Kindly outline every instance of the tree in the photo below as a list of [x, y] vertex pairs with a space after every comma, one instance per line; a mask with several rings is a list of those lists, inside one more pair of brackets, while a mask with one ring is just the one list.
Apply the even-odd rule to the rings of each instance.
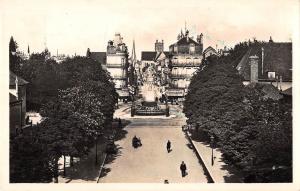
[[87, 51], [86, 56], [87, 57], [89, 58], [91, 55], [90, 49], [88, 47]]
[[[212, 134], [215, 138], [216, 144], [221, 148], [226, 162], [232, 164], [248, 175], [254, 176], [251, 181], [258, 182], [290, 182], [292, 179], [292, 129], [291, 104], [280, 101], [266, 99], [262, 90], [262, 86], [258, 84], [250, 86], [243, 87], [241, 78], [235, 69], [237, 63], [250, 46], [256, 46], [261, 42], [255, 42], [252, 44], [242, 43], [234, 47], [230, 56], [218, 58], [209, 58], [202, 65], [198, 72], [192, 79], [184, 105], [184, 112], [188, 119], [188, 123], [194, 125], [201, 130], [201, 134], [204, 134], [207, 138]], [[282, 173], [286, 175], [275, 178], [279, 171], [273, 169], [278, 167]], [[199, 131], [193, 134], [199, 135]]]
[[[106, 105], [111, 103], [110, 99], [110, 95], [105, 95], [106, 91], [105, 83], [96, 81], [88, 81], [80, 86], [66, 89], [59, 92], [57, 103], [49, 103], [42, 108], [41, 112], [42, 116], [46, 117], [45, 121], [41, 124], [44, 132], [44, 138], [47, 143], [49, 151], [53, 157], [52, 163], [55, 169], [57, 169], [57, 164], [58, 160], [62, 155], [67, 156], [75, 156], [80, 157], [89, 153], [89, 149], [93, 146], [93, 141], [97, 134], [104, 134], [105, 127], [111, 127], [112, 117], [113, 116], [108, 116], [108, 109], [112, 106]], [[57, 179], [58, 174], [57, 170], [54, 170], [53, 178]], [[110, 120], [110, 125], [104, 124]]]
[[[117, 101], [117, 94], [114, 88], [114, 84], [106, 71], [102, 70], [101, 65], [95, 61], [89, 58], [81, 57], [70, 58], [59, 64], [48, 58], [49, 53], [46, 51], [40, 54], [36, 53], [31, 55], [29, 60], [25, 62], [22, 67], [22, 76], [30, 82], [29, 90], [27, 95], [30, 102], [35, 102], [45, 120], [40, 125], [38, 137], [39, 137], [39, 142], [46, 154], [48, 168], [52, 177], [58, 182], [58, 161], [61, 156], [75, 156], [80, 157], [89, 153], [89, 149], [93, 146], [95, 135], [110, 132], [113, 115]], [[29, 175], [26, 170], [18, 170], [18, 175], [14, 173], [11, 178], [20, 176], [24, 177]], [[12, 160], [12, 164], [19, 165], [18, 161]], [[43, 170], [40, 162], [37, 171]], [[25, 140], [20, 140], [19, 145], [24, 145]], [[10, 153], [12, 157], [17, 156], [14, 151]], [[25, 180], [30, 183], [33, 180]]]
[[39, 135], [39, 131], [37, 131], [38, 127], [33, 127], [36, 129], [26, 129], [23, 133], [16, 136], [11, 136], [10, 139], [10, 183], [28, 183], [47, 182], [51, 182], [52, 178], [51, 167], [49, 164], [49, 154], [45, 148], [45, 146], [42, 142]]
[[17, 50], [18, 46], [17, 42], [13, 39], [13, 37], [10, 38], [9, 47], [9, 67], [10, 71], [14, 72], [15, 74], [19, 75], [20, 71], [20, 67], [21, 59], [19, 55], [18, 57]]

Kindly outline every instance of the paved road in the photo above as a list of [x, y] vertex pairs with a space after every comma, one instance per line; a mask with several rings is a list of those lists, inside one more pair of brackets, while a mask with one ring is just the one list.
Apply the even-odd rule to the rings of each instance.
[[[109, 169], [109, 171], [105, 176], [100, 179], [100, 183], [161, 183], [166, 179], [168, 179], [170, 183], [179, 183], [183, 182], [190, 183], [206, 183], [207, 179], [204, 174], [203, 169], [192, 149], [189, 148], [189, 144], [182, 131], [181, 128], [184, 118], [180, 117], [176, 117], [175, 119], [134, 119], [130, 125], [124, 129], [127, 131], [126, 137], [115, 143], [120, 146], [120, 152], [116, 159], [110, 163], [105, 165], [106, 170]], [[135, 135], [141, 138], [143, 146], [136, 149], [132, 147], [131, 143], [133, 135]], [[181, 161], [185, 161], [188, 169], [188, 175], [182, 179], [179, 168]], [[166, 143], [168, 139], [172, 142], [173, 151], [167, 154], [166, 147]]]

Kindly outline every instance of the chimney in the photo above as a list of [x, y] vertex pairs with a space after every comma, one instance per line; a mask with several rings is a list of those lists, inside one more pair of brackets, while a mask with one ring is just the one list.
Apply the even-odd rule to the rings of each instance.
[[18, 80], [16, 75], [15, 85], [16, 87], [15, 86], [16, 90], [16, 95], [17, 101], [19, 96], [18, 87]]
[[257, 83], [258, 81], [258, 58], [259, 60], [258, 56], [254, 55], [255, 56], [251, 56], [249, 57], [250, 61], [250, 82], [253, 83]]
[[203, 34], [201, 32], [200, 37], [200, 44], [203, 44]]
[[263, 47], [261, 48], [262, 54], [262, 59], [261, 57], [262, 61], [262, 66], [261, 70], [262, 76], [264, 72], [264, 48]]

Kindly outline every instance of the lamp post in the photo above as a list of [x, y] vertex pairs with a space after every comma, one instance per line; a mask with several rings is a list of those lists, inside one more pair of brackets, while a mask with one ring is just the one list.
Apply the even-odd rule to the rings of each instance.
[[166, 107], [166, 117], [169, 117], [170, 115], [170, 113], [168, 103], [168, 98], [167, 93], [165, 93], [165, 97]]
[[213, 150], [214, 136], [211, 135], [210, 137], [211, 141], [211, 147], [212, 151], [211, 156], [211, 161], [212, 167], [214, 165], [214, 161]]
[[97, 131], [95, 134], [94, 140], [95, 138], [95, 165], [99, 164], [98, 163], [98, 152], [96, 151], [98, 151], [97, 147], [98, 143], [98, 137], [99, 135]]

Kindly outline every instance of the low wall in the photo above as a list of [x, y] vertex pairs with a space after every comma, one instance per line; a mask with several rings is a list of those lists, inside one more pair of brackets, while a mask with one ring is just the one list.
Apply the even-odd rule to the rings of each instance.
[[213, 177], [211, 172], [210, 171], [206, 166], [203, 159], [202, 159], [201, 155], [196, 148], [191, 138], [186, 131], [185, 134], [193, 148], [194, 151], [200, 163], [203, 167], [204, 172], [208, 179], [208, 183], [215, 183], [215, 181]]

